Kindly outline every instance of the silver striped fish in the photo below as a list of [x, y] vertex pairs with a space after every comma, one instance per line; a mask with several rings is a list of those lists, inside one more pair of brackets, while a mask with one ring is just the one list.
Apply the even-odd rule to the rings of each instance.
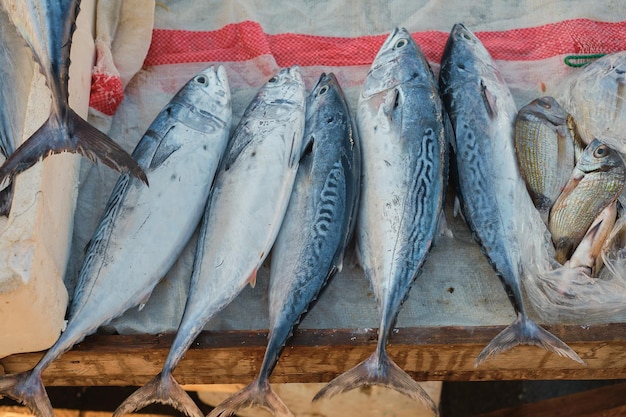
[[582, 359], [565, 343], [539, 326], [529, 318], [522, 294], [521, 281], [526, 272], [525, 263], [533, 260], [523, 259], [522, 245], [531, 244], [523, 241], [524, 231], [537, 235], [547, 234], [546, 228], [534, 207], [517, 167], [513, 138], [513, 126], [517, 110], [510, 91], [488, 52], [478, 38], [460, 22], [452, 28], [444, 52], [440, 75], [440, 90], [455, 133], [454, 146], [459, 188], [464, 217], [475, 238], [501, 280], [517, 315], [516, 320], [495, 337], [483, 350], [475, 361], [477, 365], [501, 352], [520, 344], [535, 345], [582, 363]]
[[425, 391], [387, 355], [386, 346], [396, 318], [413, 282], [419, 275], [431, 248], [442, 212], [446, 183], [446, 171], [447, 157], [442, 108], [435, 78], [424, 55], [404, 28], [395, 28], [380, 49], [366, 77], [358, 104], [357, 125], [362, 147], [362, 187], [356, 234], [359, 260], [375, 293], [380, 315], [377, 346], [375, 352], [367, 359], [334, 379], [317, 393], [314, 400], [332, 396], [364, 385], [379, 385], [391, 388], [420, 401], [437, 414], [437, 407]]

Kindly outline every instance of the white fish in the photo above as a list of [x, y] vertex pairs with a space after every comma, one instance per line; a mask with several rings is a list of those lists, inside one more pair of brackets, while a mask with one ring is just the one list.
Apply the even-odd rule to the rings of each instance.
[[227, 152], [218, 172], [204, 217], [199, 237], [188, 299], [181, 323], [161, 373], [125, 400], [115, 411], [114, 416], [121, 416], [156, 402], [170, 405], [190, 416], [204, 417], [193, 401], [173, 378], [172, 372], [208, 321], [231, 302], [249, 282], [254, 287], [258, 269], [268, 254], [276, 238], [288, 204], [300, 159], [305, 117], [305, 100], [306, 92], [298, 66], [282, 70], [261, 88], [246, 110], [229, 144]]
[[22, 374], [0, 377], [0, 393], [23, 402], [38, 416], [53, 417], [53, 411], [41, 380], [41, 374], [50, 363], [99, 327], [132, 307], [144, 302], [181, 253], [200, 221], [219, 161], [226, 147], [231, 119], [230, 91], [224, 68], [211, 67], [201, 72], [188, 82], [161, 112], [146, 132], [133, 153], [145, 171], [151, 183], [149, 188], [140, 180], [127, 174], [121, 175], [111, 195], [98, 228], [88, 246], [81, 270], [66, 329], [33, 370]]

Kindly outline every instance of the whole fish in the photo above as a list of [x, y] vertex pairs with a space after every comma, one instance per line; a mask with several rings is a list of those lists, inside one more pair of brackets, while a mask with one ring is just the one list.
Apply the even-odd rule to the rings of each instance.
[[0, 184], [6, 186], [15, 175], [29, 168], [41, 159], [49, 155], [64, 152], [78, 152], [94, 162], [98, 160], [109, 167], [122, 172], [129, 172], [147, 184], [146, 175], [134, 159], [105, 134], [92, 126], [70, 108], [68, 87], [71, 41], [80, 7], [80, 0], [1, 0], [2, 4], [20, 33], [30, 47], [51, 92], [51, 113], [47, 121], [10, 156], [0, 168]]
[[342, 268], [343, 256], [350, 239], [355, 221], [359, 191], [360, 161], [360, 152], [357, 139], [352, 130], [350, 115], [343, 93], [333, 74], [322, 75], [307, 98], [307, 116], [304, 136], [308, 146], [302, 156], [287, 211], [272, 252], [269, 296], [270, 316], [270, 333], [265, 355], [258, 377], [250, 384], [215, 407], [209, 416], [225, 416], [234, 414], [238, 409], [255, 405], [265, 407], [277, 416], [292, 416], [291, 412], [270, 387], [269, 378], [279, 358], [280, 353], [295, 326], [329, 279]]
[[563, 106], [574, 118], [585, 144], [589, 144], [596, 138], [623, 154], [626, 154], [626, 50], [607, 55], [592, 62], [565, 83], [564, 89], [560, 102]]
[[[30, 88], [34, 73], [34, 68], [32, 56], [20, 35], [12, 25], [6, 12], [0, 8], [0, 59], [0, 152], [6, 159], [11, 155], [22, 137]], [[12, 185], [0, 191], [0, 215], [8, 215], [12, 201], [13, 189]]]
[[255, 285], [257, 271], [268, 254], [276, 238], [288, 204], [302, 151], [306, 92], [299, 68], [295, 66], [281, 70], [264, 85], [250, 103], [230, 140], [227, 151], [218, 171], [204, 216], [199, 236], [188, 298], [182, 320], [161, 373], [131, 395], [116, 410], [113, 416], [121, 416], [156, 402], [170, 405], [189, 416], [203, 417], [203, 413], [175, 380], [172, 372], [208, 321], [231, 302], [248, 284]]
[[620, 155], [610, 147], [595, 139], [585, 150], [577, 164], [568, 182], [550, 212], [549, 227], [555, 247], [555, 259], [562, 264], [569, 259], [596, 217], [609, 205], [613, 204], [621, 194], [626, 178], [626, 169]]
[[387, 355], [386, 345], [398, 314], [412, 284], [419, 275], [431, 248], [442, 212], [446, 182], [446, 147], [442, 108], [435, 79], [427, 60], [406, 29], [397, 27], [390, 34], [381, 47], [367, 75], [358, 102], [357, 125], [362, 147], [362, 182], [359, 215], [355, 232], [360, 262], [376, 296], [380, 317], [377, 348], [369, 358], [337, 377], [317, 393], [314, 401], [362, 386], [374, 384], [389, 387], [422, 402], [436, 414], [437, 407], [425, 391]]
[[0, 377], [0, 394], [9, 396], [24, 403], [38, 416], [53, 417], [53, 411], [41, 380], [41, 375], [50, 363], [99, 327], [130, 308], [146, 301], [152, 290], [174, 263], [197, 227], [206, 204], [214, 175], [227, 143], [231, 115], [230, 92], [224, 68], [210, 67], [201, 72], [188, 82], [160, 113], [138, 144], [133, 155], [142, 166], [152, 184], [148, 188], [138, 179], [127, 173], [121, 175], [110, 197], [99, 225], [87, 248], [70, 311], [67, 327], [53, 347], [49, 349], [33, 370], [22, 374]]
[[514, 136], [514, 141], [517, 158], [521, 175], [525, 181], [530, 195], [543, 220], [547, 225], [549, 210], [558, 197], [569, 178], [575, 165], [575, 141], [568, 124], [568, 115], [554, 98], [549, 96], [536, 99], [519, 110], [515, 119]]
[[537, 345], [582, 363], [578, 355], [564, 343], [540, 327], [528, 317], [521, 289], [521, 281], [526, 271], [525, 263], [530, 261], [522, 258], [522, 245], [526, 245], [524, 232], [531, 237], [548, 232], [532, 202], [517, 168], [513, 139], [513, 126], [517, 110], [510, 92], [491, 57], [478, 38], [460, 22], [452, 28], [444, 50], [440, 75], [440, 90], [455, 133], [454, 146], [459, 188], [464, 217], [475, 238], [503, 283], [517, 315], [516, 320], [492, 340], [477, 357], [476, 365], [501, 352], [520, 344]]

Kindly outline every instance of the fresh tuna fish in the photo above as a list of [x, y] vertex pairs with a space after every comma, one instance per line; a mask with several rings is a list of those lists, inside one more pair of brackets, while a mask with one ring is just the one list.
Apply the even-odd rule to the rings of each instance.
[[51, 92], [51, 114], [45, 123], [11, 155], [0, 168], [0, 184], [6, 185], [16, 174], [29, 168], [41, 159], [51, 154], [66, 152], [78, 152], [93, 161], [98, 161], [118, 171], [129, 172], [147, 184], [147, 177], [135, 160], [105, 134], [93, 127], [70, 108], [68, 101], [68, 72], [70, 61], [70, 47], [76, 19], [79, 12], [79, 0], [0, 0], [17, 29], [30, 47]]
[[513, 141], [513, 125], [517, 111], [511, 94], [491, 57], [477, 37], [462, 24], [456, 24], [451, 31], [444, 52], [440, 75], [440, 90], [455, 133], [454, 149], [460, 195], [464, 217], [475, 238], [501, 280], [517, 314], [516, 320], [492, 340], [478, 356], [476, 365], [501, 352], [520, 344], [537, 345], [582, 363], [578, 355], [563, 342], [540, 327], [528, 317], [521, 289], [521, 280], [527, 272], [526, 263], [532, 261], [523, 259], [522, 250], [524, 231], [533, 235], [548, 233], [545, 226], [533, 205], [517, 167]]
[[[11, 155], [22, 137], [31, 82], [34, 74], [34, 68], [32, 56], [23, 40], [13, 26], [4, 10], [0, 10], [0, 140], [0, 152], [6, 159]], [[12, 184], [0, 192], [0, 215], [8, 215], [11, 206], [13, 190]]]
[[53, 411], [41, 381], [41, 374], [50, 363], [99, 327], [130, 308], [146, 301], [152, 290], [174, 263], [197, 227], [206, 204], [214, 175], [227, 143], [231, 116], [230, 93], [225, 71], [222, 66], [216, 70], [212, 67], [201, 72], [186, 84], [157, 117], [132, 153], [149, 177], [152, 186], [147, 187], [138, 179], [127, 173], [121, 175], [111, 195], [99, 225], [87, 248], [70, 311], [67, 327], [53, 347], [49, 349], [33, 370], [22, 374], [0, 377], [0, 394], [9, 396], [24, 403], [38, 416], [53, 416]]
[[529, 103], [519, 111], [515, 120], [514, 141], [517, 158], [521, 175], [525, 181], [530, 195], [543, 220], [547, 225], [549, 210], [558, 197], [569, 178], [575, 165], [575, 147], [574, 138], [568, 126], [568, 118], [572, 117], [567, 114], [553, 97], [541, 97]]
[[438, 409], [426, 392], [387, 355], [386, 345], [399, 311], [413, 282], [419, 275], [432, 245], [442, 211], [446, 181], [446, 149], [442, 109], [434, 76], [426, 59], [405, 28], [396, 28], [386, 39], [367, 74], [358, 104], [357, 125], [362, 147], [362, 182], [359, 217], [355, 232], [360, 262], [375, 294], [380, 315], [377, 350], [367, 359], [336, 378], [318, 392], [314, 400], [335, 395], [361, 386], [374, 384], [389, 387], [422, 402], [436, 414]]
[[622, 192], [626, 178], [626, 169], [620, 155], [614, 150], [595, 139], [585, 150], [567, 184], [550, 212], [549, 227], [556, 250], [555, 259], [562, 264], [569, 259], [596, 217], [608, 206], [614, 203]]
[[269, 296], [270, 316], [270, 334], [265, 356], [258, 376], [252, 383], [217, 406], [209, 416], [232, 416], [238, 409], [250, 406], [262, 406], [277, 416], [292, 416], [291, 412], [270, 387], [269, 378], [279, 358], [280, 353], [295, 326], [326, 283], [342, 266], [344, 252], [349, 242], [355, 221], [359, 190], [360, 152], [357, 139], [353, 132], [348, 108], [342, 92], [333, 74], [323, 74], [309, 95], [307, 102], [307, 115], [304, 135], [307, 146], [302, 156], [286, 215], [272, 252]]
[[115, 411], [114, 416], [121, 416], [156, 402], [170, 405], [189, 416], [203, 417], [203, 413], [175, 380], [172, 375], [174, 369], [208, 321], [231, 302], [248, 284], [254, 286], [257, 272], [270, 250], [276, 238], [288, 204], [302, 151], [306, 92], [298, 66], [282, 70], [262, 87], [247, 108], [229, 143], [227, 152], [217, 174], [201, 227], [188, 297], [182, 320], [161, 373], [125, 400]]

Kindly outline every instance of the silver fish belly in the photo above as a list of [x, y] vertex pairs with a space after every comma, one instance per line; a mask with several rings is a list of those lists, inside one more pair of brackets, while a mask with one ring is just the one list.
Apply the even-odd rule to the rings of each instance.
[[52, 416], [53, 412], [41, 381], [41, 374], [51, 362], [100, 326], [147, 299], [152, 290], [173, 264], [197, 227], [205, 207], [214, 175], [227, 143], [231, 116], [230, 93], [224, 67], [216, 69], [212, 67], [201, 72], [188, 82], [161, 112], [140, 141], [133, 154], [142, 165], [152, 184], [148, 188], [138, 179], [127, 174], [121, 175], [110, 197], [99, 225], [89, 245], [79, 274], [79, 278], [66, 329], [55, 344], [44, 356], [32, 371], [22, 374], [0, 378], [0, 392], [22, 401], [39, 416]]
[[9, 15], [13, 23], [29, 46], [51, 92], [51, 113], [48, 119], [34, 134], [18, 147], [12, 155], [0, 168], [0, 185], [6, 186], [16, 174], [29, 168], [48, 155], [63, 152], [78, 152], [93, 161], [97, 160], [117, 171], [128, 172], [147, 183], [146, 175], [136, 161], [109, 137], [91, 125], [70, 108], [68, 89], [71, 41], [75, 28], [75, 22], [80, 10], [80, 0], [35, 0], [31, 1], [13, 0], [0, 0], [2, 5]]
[[360, 262], [375, 294], [380, 314], [378, 341], [375, 353], [366, 360], [333, 380], [319, 392], [314, 399], [331, 396], [367, 384], [387, 386], [422, 402], [436, 414], [436, 407], [430, 398], [415, 381], [391, 360], [386, 351], [386, 344], [399, 311], [413, 282], [418, 276], [430, 250], [442, 211], [445, 186], [446, 156], [443, 116], [435, 79], [428, 63], [419, 48], [405, 29], [396, 28], [389, 36], [379, 51], [365, 80], [358, 104], [357, 125], [362, 147], [362, 183], [358, 222], [355, 231]]
[[301, 317], [326, 283], [342, 267], [343, 255], [350, 239], [355, 221], [359, 190], [360, 154], [357, 138], [353, 131], [347, 103], [333, 73], [322, 75], [308, 97], [304, 139], [305, 145], [287, 211], [272, 252], [269, 298], [270, 314], [270, 333], [265, 355], [258, 377], [250, 384], [215, 407], [209, 417], [230, 415], [241, 408], [255, 405], [267, 408], [275, 415], [287, 416], [292, 415], [288, 408], [270, 387], [269, 378], [279, 358], [280, 352]]
[[518, 316], [514, 322], [491, 341], [476, 360], [476, 365], [500, 352], [521, 344], [537, 345], [582, 363], [578, 355], [560, 340], [535, 324], [527, 315], [521, 288], [521, 281], [525, 268], [521, 250], [523, 230], [531, 230], [540, 235], [545, 227], [534, 207], [518, 170], [513, 143], [513, 124], [517, 110], [509, 90], [491, 57], [478, 38], [462, 24], [455, 24], [450, 34], [443, 55], [440, 77], [440, 89], [444, 104], [452, 122], [455, 135], [454, 149], [460, 196], [465, 219], [484, 253], [503, 283]]
[[257, 271], [270, 251], [282, 222], [292, 189], [301, 152], [305, 117], [305, 89], [298, 66], [282, 70], [261, 88], [246, 110], [230, 141], [224, 158], [217, 173], [200, 231], [189, 294], [181, 323], [161, 373], [125, 400], [113, 414], [120, 416], [155, 402], [169, 404], [190, 416], [204, 415], [171, 375], [173, 370], [207, 322], [233, 300], [248, 283], [254, 285]]

